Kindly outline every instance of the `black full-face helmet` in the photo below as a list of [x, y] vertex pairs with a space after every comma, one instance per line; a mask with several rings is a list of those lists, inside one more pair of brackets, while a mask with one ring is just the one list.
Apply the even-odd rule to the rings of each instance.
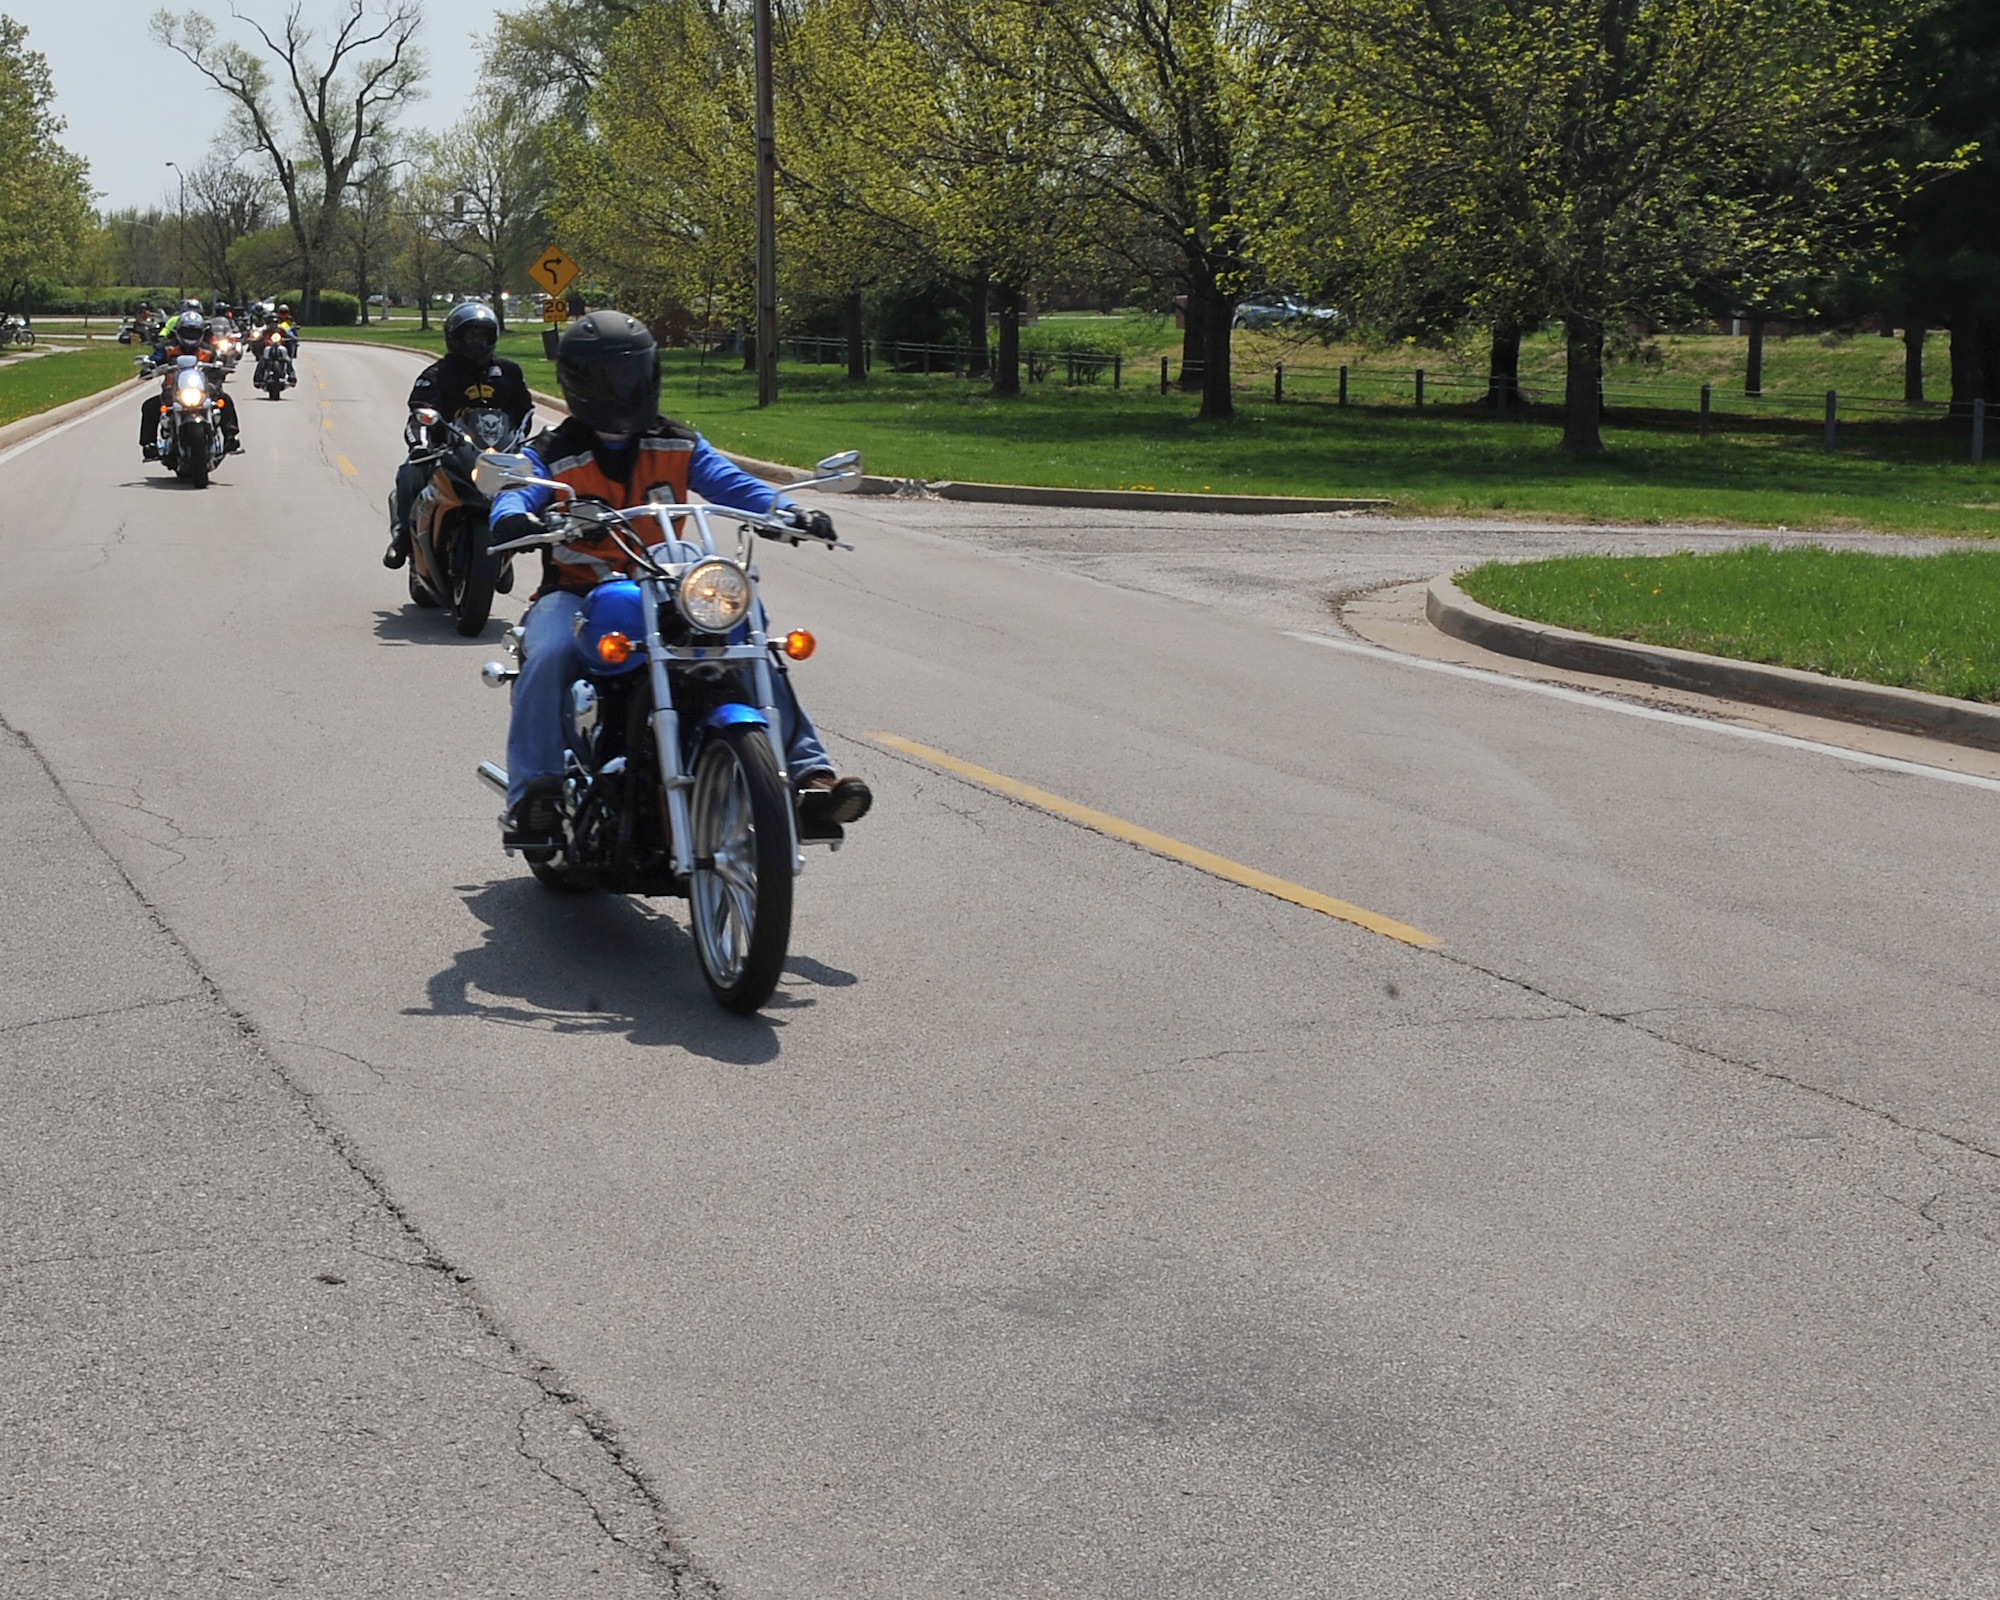
[[498, 318], [490, 306], [479, 302], [465, 302], [453, 308], [445, 319], [443, 327], [447, 352], [463, 360], [480, 361], [491, 356], [496, 346], [499, 332]]
[[573, 321], [558, 343], [556, 363], [558, 381], [569, 413], [596, 433], [625, 436], [638, 433], [656, 417], [660, 387], [660, 363], [656, 341], [643, 323], [625, 313], [603, 309]]
[[194, 353], [200, 350], [209, 332], [208, 324], [200, 313], [184, 313], [175, 327], [175, 337], [180, 350], [185, 353]]

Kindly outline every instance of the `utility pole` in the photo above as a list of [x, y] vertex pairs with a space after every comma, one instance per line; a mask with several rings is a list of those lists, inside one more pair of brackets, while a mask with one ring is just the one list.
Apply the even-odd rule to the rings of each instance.
[[185, 249], [185, 177], [175, 161], [167, 160], [164, 165], [175, 170], [179, 184], [179, 202], [177, 224], [177, 263], [180, 279], [180, 295], [183, 300], [187, 297]]
[[754, 0], [755, 131], [756, 147], [757, 309], [755, 334], [758, 378], [758, 405], [764, 408], [777, 399], [777, 300], [775, 226], [775, 145], [771, 0]]

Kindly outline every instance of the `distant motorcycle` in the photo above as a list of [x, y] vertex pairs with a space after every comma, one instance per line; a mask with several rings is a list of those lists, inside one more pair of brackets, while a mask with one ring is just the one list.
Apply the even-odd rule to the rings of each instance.
[[[158, 458], [182, 481], [204, 489], [215, 466], [220, 464], [226, 452], [217, 395], [223, 375], [203, 365], [194, 354], [176, 356], [164, 370], [163, 385], [169, 403], [160, 415], [157, 438]], [[147, 374], [160, 368], [148, 366]]]
[[405, 431], [415, 459], [433, 462], [433, 473], [411, 508], [409, 596], [419, 607], [449, 609], [457, 633], [468, 638], [481, 632], [489, 618], [495, 594], [509, 587], [508, 561], [489, 549], [490, 498], [480, 489], [474, 473], [482, 451], [514, 449], [526, 435], [532, 416], [517, 429], [505, 411], [493, 407], [468, 410], [455, 422], [446, 421], [436, 410], [426, 407], [413, 412]]
[[0, 314], [0, 344], [15, 344], [32, 347], [36, 339], [34, 330], [25, 317], [17, 318], [10, 314]]
[[253, 387], [263, 390], [271, 401], [279, 400], [286, 389], [296, 385], [296, 370], [283, 333], [277, 326], [271, 324], [253, 336], [257, 359], [252, 381]]
[[[713, 505], [648, 504], [623, 511], [573, 494], [568, 485], [534, 478], [526, 456], [486, 455], [474, 470], [488, 497], [513, 484], [541, 483], [559, 496], [543, 513], [545, 532], [498, 548], [502, 554], [580, 539], [613, 538], [633, 562], [634, 576], [601, 582], [586, 595], [573, 643], [578, 678], [570, 697], [559, 847], [521, 846], [535, 877], [554, 889], [688, 897], [696, 950], [706, 983], [721, 1006], [741, 1014], [756, 1010], [773, 992], [788, 951], [794, 878], [803, 866], [802, 842], [840, 843], [837, 825], [802, 834], [773, 686], [777, 654], [800, 661], [812, 653], [811, 634], [767, 635], [752, 554], [757, 536], [793, 543], [809, 536], [782, 512], [761, 516]], [[799, 487], [848, 490], [860, 480], [860, 455], [852, 452], [820, 462], [818, 478]], [[710, 525], [718, 517], [740, 525], [734, 558], [718, 552]], [[491, 762], [480, 764], [478, 777], [505, 795], [509, 775]], [[482, 670], [489, 685], [509, 684], [520, 670], [494, 661]], [[519, 660], [522, 637], [510, 629], [507, 646]]]

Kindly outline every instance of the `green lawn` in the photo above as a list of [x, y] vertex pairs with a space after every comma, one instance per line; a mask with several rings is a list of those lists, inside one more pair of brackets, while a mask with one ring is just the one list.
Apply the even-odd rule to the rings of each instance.
[[[1687, 427], [1625, 425], [1614, 406], [1603, 458], [1565, 458], [1553, 416], [1503, 424], [1462, 408], [1365, 403], [1343, 409], [1309, 400], [1274, 404], [1262, 391], [1246, 390], [1231, 425], [1201, 424], [1192, 395], [1158, 393], [1157, 370], [1126, 386], [1034, 384], [1019, 399], [996, 400], [981, 383], [877, 369], [865, 385], [850, 384], [841, 365], [780, 365], [781, 403], [761, 412], [740, 359], [666, 351], [663, 407], [731, 450], [801, 465], [848, 446], [863, 449], [869, 470], [891, 476], [1081, 486], [1389, 498], [1406, 512], [1654, 523], [1707, 523], [2000, 536], [2000, 462], [1976, 469], [1965, 464], [1965, 425], [1897, 415], [1843, 427], [1837, 453], [1822, 454], [1818, 425], [1803, 421], [1775, 430], [1725, 432], [1705, 442]], [[502, 352], [522, 362], [531, 386], [553, 391], [554, 377], [535, 330], [504, 335]], [[313, 334], [441, 348], [441, 337], [393, 322], [387, 328], [322, 330]], [[1852, 350], [1796, 339], [1826, 361], [1859, 359]], [[1845, 341], [1871, 356], [1894, 340]]]
[[1931, 556], [1903, 557], [1803, 548], [1778, 551], [1761, 546], [1727, 552], [1647, 558], [1569, 557], [1523, 564], [1487, 564], [1461, 576], [1457, 582], [1472, 598], [1499, 611], [1575, 630], [1981, 701], [2000, 700], [2000, 552], [1958, 549]]
[[[0, 425], [24, 418], [115, 386], [122, 379], [131, 379], [136, 371], [132, 353], [127, 347], [113, 345], [8, 362], [0, 367]], [[138, 392], [134, 387], [135, 405]]]

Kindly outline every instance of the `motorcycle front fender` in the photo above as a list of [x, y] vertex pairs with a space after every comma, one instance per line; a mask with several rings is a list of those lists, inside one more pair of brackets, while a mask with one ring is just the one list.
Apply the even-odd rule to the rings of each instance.
[[739, 703], [731, 703], [716, 707], [704, 715], [699, 725], [703, 731], [711, 731], [730, 726], [744, 725], [764, 728], [769, 726], [769, 720], [762, 711], [754, 707]]

